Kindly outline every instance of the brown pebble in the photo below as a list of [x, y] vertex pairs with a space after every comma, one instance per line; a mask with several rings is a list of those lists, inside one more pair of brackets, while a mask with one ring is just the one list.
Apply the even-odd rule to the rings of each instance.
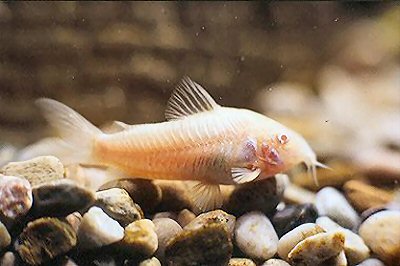
[[178, 215], [177, 218], [177, 222], [183, 227], [187, 225], [189, 223], [196, 218], [196, 215], [194, 213], [187, 209], [183, 209]]

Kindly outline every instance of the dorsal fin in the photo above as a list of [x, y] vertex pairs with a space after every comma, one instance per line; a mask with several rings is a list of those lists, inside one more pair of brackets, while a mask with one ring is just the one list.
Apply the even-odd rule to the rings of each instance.
[[173, 92], [168, 102], [167, 107], [165, 112], [165, 116], [167, 120], [176, 120], [194, 114], [207, 111], [211, 111], [219, 106], [210, 95], [207, 91], [198, 84], [193, 81], [188, 77], [184, 77]]

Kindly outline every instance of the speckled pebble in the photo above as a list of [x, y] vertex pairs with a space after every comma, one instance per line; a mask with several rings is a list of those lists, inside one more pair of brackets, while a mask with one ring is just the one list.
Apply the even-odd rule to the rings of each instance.
[[270, 221], [263, 213], [259, 212], [250, 212], [238, 218], [235, 229], [235, 241], [240, 250], [251, 258], [257, 259], [266, 260], [274, 256], [277, 251], [278, 243], [278, 237]]
[[24, 228], [23, 232], [19, 235], [18, 240], [15, 245], [15, 249], [19, 254], [23, 261], [32, 265], [38, 265], [51, 260], [52, 259], [71, 250], [76, 245], [77, 241], [76, 233], [68, 223], [56, 218], [41, 218], [31, 222]]
[[182, 232], [182, 227], [175, 221], [169, 218], [157, 218], [159, 219], [154, 219], [153, 222], [155, 226], [155, 231], [157, 235], [158, 239], [158, 248], [155, 254], [160, 259], [164, 258], [165, 249], [167, 245], [168, 242], [177, 235]]
[[228, 266], [256, 266], [255, 262], [250, 259], [244, 258], [231, 258], [228, 263]]
[[97, 207], [91, 207], [88, 212], [84, 214], [79, 227], [78, 233], [79, 247], [82, 249], [92, 249], [100, 247], [114, 243], [123, 239], [124, 235], [124, 229], [120, 226], [118, 222], [109, 217], [103, 210]]
[[338, 255], [343, 249], [345, 237], [343, 233], [339, 232], [334, 232], [330, 233], [322, 233], [311, 236], [306, 238], [300, 242], [289, 252], [288, 257], [288, 262], [293, 265], [317, 265], [328, 259]]
[[96, 192], [96, 200], [95, 205], [103, 209], [104, 212], [112, 218], [117, 221], [123, 226], [125, 226], [137, 220], [144, 218], [143, 212], [139, 205], [135, 204], [132, 199], [129, 195], [124, 189], [116, 188], [112, 188], [105, 190]]
[[158, 205], [161, 201], [162, 197], [162, 192], [160, 187], [156, 185], [153, 181], [149, 180], [139, 179], [123, 179], [111, 181], [101, 186], [100, 190], [103, 190], [113, 188], [117, 188], [124, 189], [129, 195], [135, 203], [136, 203], [147, 212], [153, 211]]
[[126, 252], [130, 257], [141, 256], [149, 257], [154, 254], [158, 247], [158, 239], [157, 235], [155, 231], [155, 227], [154, 223], [150, 220], [146, 219], [142, 219], [133, 222], [126, 226], [124, 232], [124, 236], [122, 240], [119, 244]]
[[6, 176], [0, 175], [0, 216], [3, 216], [8, 219], [14, 220], [18, 218], [22, 217], [31, 209], [33, 199], [32, 194], [32, 189], [30, 183], [25, 179], [18, 177], [10, 176]]
[[266, 261], [260, 266], [289, 266], [291, 265], [286, 262], [286, 261], [278, 259], [270, 259]]
[[64, 178], [64, 168], [62, 164], [59, 159], [53, 156], [40, 156], [26, 161], [16, 162], [12, 162], [4, 166], [0, 171], [1, 174], [22, 177], [28, 180], [32, 186], [32, 187], [53, 180]]
[[138, 266], [161, 266], [161, 262], [155, 257], [154, 257], [147, 259], [141, 262], [140, 262]]
[[359, 229], [359, 234], [363, 239], [369, 248], [377, 255], [379, 259], [390, 265], [394, 265], [400, 262], [400, 211], [387, 210], [376, 213], [372, 215], [362, 223]]
[[276, 212], [271, 220], [278, 235], [281, 236], [298, 226], [305, 223], [314, 223], [318, 216], [318, 212], [313, 204], [301, 204], [297, 205], [290, 205], [286, 207], [282, 210]]
[[278, 243], [278, 253], [279, 257], [285, 260], [287, 260], [289, 252], [300, 242], [306, 238], [317, 234], [325, 232], [325, 230], [319, 226], [313, 223], [306, 223], [308, 224], [303, 224], [288, 232], [288, 233], [281, 237]]
[[7, 229], [4, 224], [0, 221], [0, 252], [5, 248], [9, 246], [11, 242], [11, 238], [9, 233]]
[[92, 204], [95, 200], [95, 196], [93, 191], [81, 186], [72, 180], [66, 179], [60, 179], [51, 181], [35, 186], [32, 190], [34, 202], [33, 201], [32, 211], [33, 215], [41, 217], [42, 216], [65, 216], [71, 213], [85, 208]]
[[168, 243], [165, 253], [166, 260], [166, 265], [226, 265], [231, 257], [233, 248], [229, 234], [224, 225], [216, 223], [211, 223], [197, 230], [184, 230]]
[[196, 230], [201, 227], [210, 223], [219, 223], [224, 225], [232, 237], [233, 235], [236, 220], [235, 216], [229, 214], [221, 210], [216, 210], [204, 213], [203, 213], [198, 216], [183, 228], [186, 230]]
[[319, 191], [316, 195], [316, 205], [318, 212], [320, 216], [327, 216], [342, 226], [351, 229], [357, 228], [360, 222], [360, 218], [357, 213], [354, 209], [340, 192], [334, 188], [330, 187], [325, 187]]
[[316, 222], [320, 226], [328, 232], [333, 232], [338, 231], [342, 232], [345, 236], [344, 250], [349, 264], [353, 265], [358, 263], [368, 258], [370, 254], [369, 249], [366, 245], [361, 237], [350, 230], [342, 227], [333, 221], [328, 217], [319, 217]]

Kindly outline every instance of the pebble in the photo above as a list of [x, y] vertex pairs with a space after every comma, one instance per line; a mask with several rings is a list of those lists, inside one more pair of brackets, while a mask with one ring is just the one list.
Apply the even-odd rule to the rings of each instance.
[[212, 223], [196, 230], [184, 230], [168, 243], [165, 251], [166, 261], [166, 265], [227, 265], [232, 254], [233, 246], [229, 234], [224, 225], [216, 223]]
[[251, 259], [243, 258], [231, 258], [228, 263], [228, 266], [256, 266], [256, 264]]
[[316, 205], [318, 212], [320, 216], [327, 216], [342, 226], [351, 229], [356, 229], [360, 223], [360, 219], [357, 213], [354, 209], [348, 202], [344, 196], [337, 190], [331, 187], [325, 187], [319, 191], [316, 195]]
[[225, 208], [228, 212], [239, 216], [247, 212], [254, 211], [258, 211], [269, 214], [273, 212], [280, 201], [281, 200], [284, 188], [284, 185], [275, 178], [269, 178], [262, 180], [253, 182], [249, 182], [235, 187], [226, 204]]
[[65, 217], [65, 220], [71, 225], [75, 232], [78, 232], [79, 227], [81, 223], [82, 217], [82, 215], [78, 212], [74, 212]]
[[314, 203], [315, 201], [315, 193], [294, 184], [289, 184], [285, 189], [283, 196], [284, 201], [291, 204], [295, 204]]
[[179, 211], [186, 208], [192, 210], [193, 206], [192, 201], [189, 194], [189, 190], [187, 186], [181, 181], [173, 181], [159, 180], [155, 180], [154, 183], [159, 186], [161, 190], [162, 198], [160, 203], [157, 207], [157, 211]]
[[9, 246], [11, 242], [11, 237], [5, 225], [0, 221], [0, 252], [5, 248]]
[[204, 213], [203, 213], [198, 216], [183, 228], [186, 230], [196, 230], [208, 224], [213, 223], [218, 223], [224, 225], [231, 236], [233, 236], [235, 225], [236, 220], [235, 216], [229, 214], [221, 210], [216, 210]]
[[367, 245], [378, 257], [380, 259], [389, 265], [395, 265], [400, 262], [400, 211], [388, 210], [381, 211], [372, 215], [362, 223], [359, 229], [359, 234], [363, 239]]
[[62, 254], [66, 253], [76, 246], [77, 240], [76, 234], [72, 227], [67, 223], [57, 218], [42, 218], [29, 222], [27, 225], [19, 236], [14, 248], [18, 253], [24, 262], [33, 265], [38, 265], [46, 262]]
[[369, 257], [369, 249], [366, 245], [361, 237], [355, 233], [348, 229], [342, 227], [327, 217], [319, 217], [316, 222], [321, 227], [328, 232], [333, 232], [338, 231], [342, 232], [345, 236], [344, 250], [346, 254], [346, 257], [350, 265], [354, 265], [361, 262]]
[[141, 262], [140, 262], [138, 266], [161, 266], [161, 262], [155, 257], [154, 257], [147, 259]]
[[120, 226], [118, 222], [109, 217], [101, 208], [95, 207], [91, 207], [88, 212], [84, 214], [79, 227], [78, 234], [79, 246], [83, 249], [92, 249], [100, 247], [114, 243], [119, 241], [123, 239], [124, 235], [124, 229]]
[[263, 260], [266, 260], [274, 256], [277, 251], [278, 243], [278, 237], [270, 221], [263, 213], [259, 212], [250, 212], [240, 217], [237, 221], [235, 229], [235, 241], [240, 250], [251, 258]]
[[158, 247], [158, 239], [157, 235], [155, 231], [155, 227], [154, 223], [150, 220], [146, 219], [142, 219], [133, 222], [126, 226], [124, 232], [124, 236], [119, 246], [125, 250], [127, 254], [133, 257], [142, 256], [149, 257], [154, 254]]
[[301, 204], [297, 205], [290, 205], [282, 210], [275, 213], [271, 220], [277, 233], [279, 237], [285, 234], [291, 230], [302, 224], [307, 223], [314, 223], [318, 217], [318, 213], [315, 206], [312, 204]]
[[18, 218], [23, 217], [30, 209], [32, 205], [33, 198], [32, 197], [32, 189], [30, 183], [25, 179], [18, 177], [10, 176], [6, 176], [0, 175], [0, 216], [3, 216], [8, 219], [14, 220]]
[[307, 223], [301, 225], [290, 231], [286, 234], [281, 237], [278, 243], [278, 253], [279, 257], [287, 261], [289, 252], [300, 242], [308, 237], [321, 233], [325, 232], [325, 230], [316, 224], [314, 223]]
[[169, 218], [175, 220], [177, 219], [177, 214], [173, 212], [159, 212], [153, 215], [153, 220], [161, 218]]
[[293, 265], [317, 265], [323, 262], [328, 259], [338, 255], [343, 249], [345, 237], [343, 233], [339, 232], [333, 232], [331, 233], [322, 233], [311, 236], [306, 238], [300, 242], [289, 252], [288, 257], [288, 262]]
[[34, 202], [33, 203], [32, 212], [34, 216], [66, 216], [71, 213], [89, 207], [95, 200], [95, 195], [93, 191], [86, 188], [69, 179], [60, 179], [51, 181], [35, 186], [32, 190]]
[[342, 250], [338, 255], [328, 259], [321, 263], [322, 265], [339, 266], [347, 266], [348, 264], [346, 256], [344, 251]]
[[157, 218], [159, 219], [154, 219], [153, 222], [155, 226], [155, 231], [157, 235], [158, 239], [158, 248], [155, 254], [158, 258], [164, 258], [165, 250], [166, 247], [168, 242], [177, 235], [182, 232], [182, 227], [175, 221], [169, 218]]
[[278, 259], [270, 259], [266, 261], [260, 266], [289, 266], [291, 265], [286, 262], [286, 261]]
[[9, 163], [3, 167], [0, 171], [1, 174], [22, 177], [28, 180], [33, 187], [40, 184], [59, 179], [64, 178], [64, 169], [63, 165], [57, 157], [51, 156], [41, 156], [25, 161], [17, 162], [13, 162]]
[[21, 265], [21, 264], [17, 257], [13, 252], [7, 251], [0, 258], [0, 265], [3, 266], [16, 266]]
[[196, 215], [194, 213], [187, 209], [183, 209], [178, 215], [176, 218], [177, 222], [183, 227], [187, 225], [189, 223], [196, 218]]
[[104, 212], [112, 218], [117, 221], [123, 226], [125, 226], [137, 220], [144, 218], [144, 214], [139, 205], [135, 204], [132, 199], [129, 195], [124, 189], [116, 188], [112, 188], [105, 190], [96, 192], [96, 200], [95, 205], [103, 209]]
[[100, 190], [103, 190], [113, 188], [117, 188], [124, 189], [128, 193], [132, 200], [148, 212], [152, 212], [158, 205], [161, 201], [162, 197], [162, 192], [160, 187], [156, 185], [153, 181], [149, 180], [141, 179], [123, 179], [119, 180], [115, 180], [108, 182], [100, 187]]
[[356, 265], [358, 266], [385, 266], [385, 264], [381, 261], [378, 259], [374, 258], [370, 258], [365, 260], [359, 264]]

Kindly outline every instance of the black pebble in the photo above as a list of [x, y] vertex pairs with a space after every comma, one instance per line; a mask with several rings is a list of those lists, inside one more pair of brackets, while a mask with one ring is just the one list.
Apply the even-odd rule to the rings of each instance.
[[318, 217], [318, 213], [316, 207], [312, 204], [307, 204], [291, 205], [287, 207], [280, 211], [276, 212], [272, 219], [272, 222], [277, 233], [280, 238], [282, 236], [291, 230], [302, 224], [307, 223], [314, 223]]

